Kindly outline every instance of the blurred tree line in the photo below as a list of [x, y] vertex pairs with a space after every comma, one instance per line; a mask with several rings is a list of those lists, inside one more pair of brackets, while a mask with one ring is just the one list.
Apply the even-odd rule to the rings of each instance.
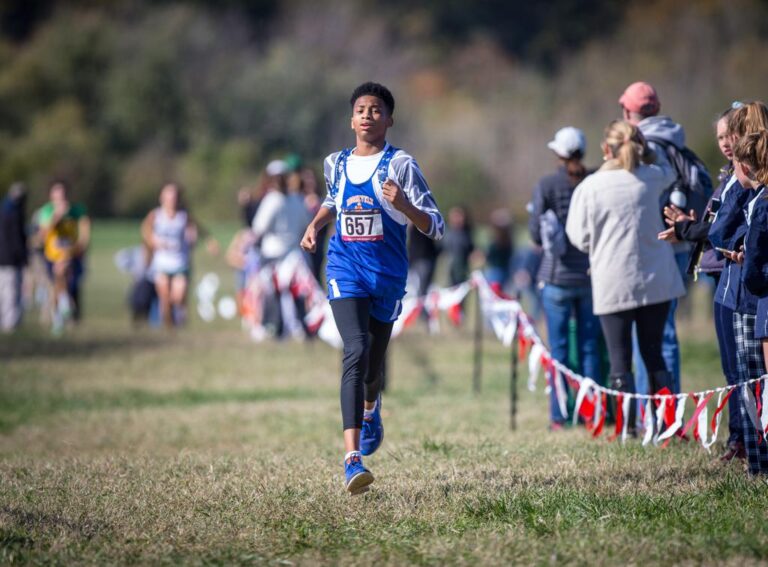
[[435, 0], [412, 1], [274, 0], [112, 0], [6, 0], [0, 4], [0, 188], [17, 179], [30, 183], [34, 203], [42, 202], [49, 179], [66, 177], [95, 216], [142, 215], [154, 204], [162, 181], [172, 178], [183, 182], [198, 214], [212, 218], [235, 218], [235, 190], [255, 183], [267, 160], [296, 151], [319, 172], [323, 155], [350, 142], [348, 96], [354, 86], [371, 78], [391, 86], [397, 101], [392, 141], [416, 154], [442, 206], [470, 202], [479, 215], [499, 204], [521, 211], [537, 178], [555, 166], [545, 145], [557, 128], [568, 124], [584, 128], [591, 144], [587, 162], [599, 163], [597, 147], [603, 126], [618, 114], [617, 98], [626, 85], [641, 78], [657, 85], [663, 109], [686, 127], [690, 145], [716, 170], [720, 163], [712, 133], [714, 115], [733, 100], [765, 97], [768, 61], [760, 56], [768, 44], [768, 6], [758, 0], [640, 1], [557, 0], [530, 2]]

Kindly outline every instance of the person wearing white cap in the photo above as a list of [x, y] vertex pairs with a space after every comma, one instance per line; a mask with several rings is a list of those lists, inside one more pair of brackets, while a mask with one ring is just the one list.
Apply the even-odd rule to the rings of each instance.
[[[543, 248], [543, 256], [537, 277], [540, 289], [543, 309], [545, 313], [550, 347], [553, 357], [564, 365], [572, 366], [568, 361], [571, 315], [575, 313], [578, 363], [574, 370], [601, 383], [598, 343], [600, 332], [599, 322], [593, 312], [588, 255], [576, 249], [567, 239], [565, 230], [571, 198], [576, 187], [588, 174], [582, 162], [586, 149], [586, 138], [580, 129], [569, 126], [559, 129], [547, 146], [557, 157], [559, 166], [555, 173], [542, 178], [535, 187], [529, 224], [529, 230], [532, 241]], [[560, 381], [551, 388], [550, 409], [550, 430], [560, 430], [567, 422], [565, 404], [567, 386], [560, 375], [551, 377]]]
[[[557, 131], [553, 140], [548, 143], [547, 147], [555, 152], [560, 159], [565, 161], [574, 160], [580, 163], [586, 151], [586, 139], [582, 131], [576, 127], [567, 126]], [[576, 155], [577, 151], [579, 155]]]
[[[300, 252], [300, 242], [306, 226], [311, 219], [311, 214], [305, 204], [303, 195], [287, 186], [286, 177], [289, 171], [288, 164], [282, 160], [272, 160], [266, 167], [265, 172], [268, 177], [268, 189], [261, 202], [252, 222], [253, 239], [258, 243], [263, 276], [270, 273], [292, 252]], [[264, 277], [263, 281], [269, 282], [262, 291], [265, 295], [265, 326], [274, 328], [274, 333], [299, 339], [304, 336], [304, 331], [296, 309], [296, 303], [289, 290], [272, 287], [273, 277]], [[260, 337], [260, 333], [251, 333], [255, 337]], [[273, 313], [272, 318], [266, 313]]]
[[288, 164], [283, 160], [277, 159], [269, 162], [265, 169], [266, 174], [271, 177], [282, 176], [287, 174], [289, 170]]

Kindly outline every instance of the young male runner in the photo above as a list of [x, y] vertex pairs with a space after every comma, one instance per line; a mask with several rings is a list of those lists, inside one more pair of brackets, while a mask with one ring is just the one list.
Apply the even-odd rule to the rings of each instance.
[[369, 82], [355, 88], [350, 100], [352, 107], [351, 127], [356, 137], [356, 146], [331, 154], [323, 164], [328, 194], [321, 208], [306, 230], [301, 243], [303, 249], [310, 252], [315, 250], [318, 232], [335, 218], [336, 232], [329, 242], [327, 268], [328, 294], [336, 324], [344, 344], [341, 389], [341, 403], [345, 451], [345, 486], [351, 494], [364, 493], [375, 478], [363, 465], [361, 456], [374, 454], [383, 439], [380, 390], [382, 365], [394, 322], [400, 313], [408, 268], [406, 245], [406, 226], [409, 221], [424, 234], [438, 241], [444, 235], [444, 222], [425, 180], [416, 162], [410, 155], [386, 142], [387, 131], [393, 124], [394, 98], [388, 89], [380, 84]]

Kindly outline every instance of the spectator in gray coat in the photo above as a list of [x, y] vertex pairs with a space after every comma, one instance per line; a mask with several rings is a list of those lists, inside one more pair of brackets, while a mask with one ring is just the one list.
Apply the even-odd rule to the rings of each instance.
[[[672, 300], [685, 294], [685, 289], [675, 262], [673, 250], [669, 244], [656, 238], [663, 225], [658, 206], [660, 194], [674, 179], [674, 173], [670, 168], [651, 165], [654, 158], [637, 127], [623, 121], [614, 121], [607, 127], [602, 146], [605, 162], [598, 172], [588, 177], [576, 188], [571, 201], [565, 232], [574, 246], [589, 255], [591, 270], [594, 312], [599, 316], [610, 358], [610, 381], [613, 388], [626, 392], [636, 392], [632, 366], [632, 326], [636, 324], [640, 348], [649, 376], [650, 394], [672, 386], [672, 377], [665, 364], [661, 351], [664, 323]], [[629, 423], [634, 424], [634, 417], [629, 415]]]
[[[623, 119], [638, 128], [646, 140], [648, 147], [655, 153], [655, 164], [673, 169], [664, 147], [657, 140], [680, 149], [685, 148], [685, 133], [683, 127], [668, 116], [660, 115], [661, 105], [656, 89], [648, 83], [640, 81], [629, 85], [619, 99], [619, 103], [622, 109]], [[677, 300], [672, 300], [665, 324], [662, 353], [667, 368], [673, 375], [673, 392], [680, 393], [680, 350], [676, 332], [675, 315], [677, 307]], [[676, 265], [685, 284], [687, 278], [686, 271], [690, 249], [688, 242], [679, 242], [672, 245], [675, 256]], [[648, 393], [648, 377], [642, 358], [636, 344], [634, 356], [638, 391], [642, 393]], [[670, 185], [677, 179], [674, 175], [668, 184]]]

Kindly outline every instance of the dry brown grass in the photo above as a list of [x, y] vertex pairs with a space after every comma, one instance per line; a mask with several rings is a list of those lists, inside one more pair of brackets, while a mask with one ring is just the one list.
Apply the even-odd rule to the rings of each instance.
[[[93, 309], [85, 327], [57, 342], [33, 329], [0, 343], [0, 552], [3, 563], [112, 564], [439, 564], [575, 563], [580, 564], [756, 564], [768, 561], [768, 494], [764, 481], [747, 479], [739, 465], [723, 466], [694, 444], [675, 444], [666, 450], [592, 440], [581, 428], [554, 434], [547, 432], [547, 406], [542, 392], [521, 392], [517, 431], [508, 430], [508, 354], [489, 337], [482, 394], [471, 394], [471, 340], [464, 332], [449, 331], [437, 339], [417, 330], [393, 343], [390, 390], [385, 398], [386, 440], [379, 453], [365, 461], [378, 478], [371, 493], [354, 499], [343, 493], [338, 405], [338, 354], [321, 344], [251, 344], [235, 327], [196, 324], [173, 339], [160, 333], [136, 334], [114, 316], [115, 310]], [[683, 352], [686, 389], [719, 384], [718, 358], [710, 331], [687, 331]], [[116, 286], [108, 271], [92, 271], [91, 294], [104, 305]], [[104, 266], [104, 257], [94, 254], [94, 264]]]

